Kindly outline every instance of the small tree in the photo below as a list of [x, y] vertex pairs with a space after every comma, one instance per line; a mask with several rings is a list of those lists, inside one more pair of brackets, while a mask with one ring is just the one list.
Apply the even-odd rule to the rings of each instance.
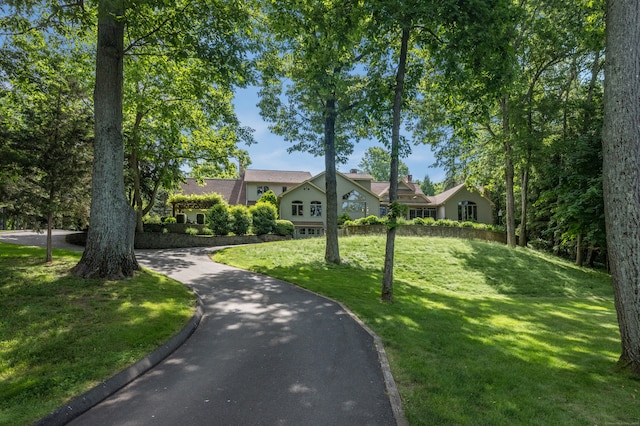
[[231, 224], [232, 220], [230, 214], [229, 207], [226, 203], [222, 202], [214, 205], [207, 211], [206, 216], [207, 222], [210, 228], [215, 235], [227, 235], [231, 228]]
[[231, 230], [234, 234], [239, 235], [245, 235], [247, 234], [252, 223], [252, 219], [251, 214], [246, 206], [240, 205], [230, 207], [229, 212], [231, 219]]
[[276, 225], [277, 209], [270, 203], [264, 202], [260, 202], [250, 208], [250, 210], [253, 220], [253, 230], [258, 235], [268, 234], [274, 230]]
[[275, 208], [276, 206], [276, 212], [277, 214], [279, 207], [279, 205], [276, 194], [271, 190], [269, 190], [264, 193], [261, 196], [257, 202], [257, 203], [266, 202], [272, 204]]

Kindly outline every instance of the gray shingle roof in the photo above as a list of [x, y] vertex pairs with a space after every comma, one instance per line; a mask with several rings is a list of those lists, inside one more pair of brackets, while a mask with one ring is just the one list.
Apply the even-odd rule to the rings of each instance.
[[246, 170], [245, 173], [244, 180], [247, 182], [281, 183], [295, 184], [301, 183], [311, 178], [312, 176], [310, 172], [300, 171], [288, 171], [266, 170]]

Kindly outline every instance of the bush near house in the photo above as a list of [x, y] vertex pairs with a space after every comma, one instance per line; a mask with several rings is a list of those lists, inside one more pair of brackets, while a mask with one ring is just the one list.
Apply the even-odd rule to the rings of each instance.
[[276, 220], [276, 223], [274, 232], [276, 235], [285, 236], [292, 236], [294, 235], [295, 227], [293, 223], [291, 221], [287, 220]]
[[276, 228], [277, 208], [270, 203], [264, 202], [259, 202], [255, 205], [249, 208], [253, 221], [253, 230], [255, 234], [260, 235], [271, 233]]
[[213, 232], [214, 235], [226, 235], [230, 232], [232, 219], [230, 213], [228, 204], [225, 201], [212, 206], [206, 213], [206, 218], [208, 226]]
[[240, 205], [236, 205], [230, 207], [229, 211], [231, 219], [231, 231], [236, 235], [242, 236], [248, 233], [252, 223], [252, 218], [251, 214], [246, 206]]

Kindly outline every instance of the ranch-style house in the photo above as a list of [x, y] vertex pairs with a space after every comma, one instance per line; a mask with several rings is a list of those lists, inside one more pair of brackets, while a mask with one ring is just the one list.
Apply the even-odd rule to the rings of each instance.
[[[188, 195], [198, 195], [218, 193], [231, 205], [254, 205], [264, 192], [272, 190], [278, 198], [280, 206], [279, 217], [290, 221], [294, 224], [296, 238], [323, 235], [326, 223], [325, 171], [313, 177], [308, 171], [246, 170], [242, 170], [240, 179], [205, 179], [201, 185], [194, 178], [189, 178], [181, 186], [181, 193]], [[462, 221], [468, 220], [489, 224], [493, 222], [492, 203], [478, 191], [468, 188], [462, 184], [434, 196], [426, 196], [417, 183], [413, 182], [411, 176], [406, 176], [399, 182], [398, 201], [408, 206], [407, 219], [422, 218], [446, 219]], [[371, 175], [351, 170], [350, 174], [337, 172], [338, 216], [347, 213], [352, 220], [373, 215], [381, 217], [387, 214], [389, 206], [389, 182], [375, 182]], [[173, 206], [174, 216], [179, 217], [179, 221], [204, 224], [205, 210], [194, 208], [185, 208], [178, 204]]]

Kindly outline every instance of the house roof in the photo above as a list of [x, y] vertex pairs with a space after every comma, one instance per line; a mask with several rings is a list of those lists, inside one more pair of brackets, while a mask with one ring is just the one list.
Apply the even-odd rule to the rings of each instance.
[[302, 171], [289, 171], [267, 170], [245, 170], [244, 179], [245, 182], [283, 183], [298, 184], [311, 178], [312, 176], [310, 172]]
[[373, 180], [373, 176], [369, 174], [363, 173], [343, 173], [343, 175], [352, 180], [367, 180], [371, 181]]
[[[422, 190], [418, 184], [414, 182], [410, 182], [406, 178], [399, 182], [398, 189], [398, 195], [410, 195], [412, 194], [420, 197], [424, 201], [428, 201]], [[371, 191], [375, 193], [380, 198], [382, 198], [388, 194], [390, 187], [390, 182], [376, 182], [371, 182]]]
[[198, 184], [197, 180], [193, 178], [187, 178], [185, 183], [182, 183], [180, 186], [184, 194], [200, 195], [209, 194], [213, 192], [220, 194], [230, 205], [240, 204], [244, 204], [246, 199], [245, 188], [241, 179], [203, 179], [203, 185]]
[[463, 183], [452, 188], [439, 194], [432, 196], [428, 197], [433, 204], [439, 205], [443, 204], [451, 197], [463, 188], [465, 187], [465, 184]]

